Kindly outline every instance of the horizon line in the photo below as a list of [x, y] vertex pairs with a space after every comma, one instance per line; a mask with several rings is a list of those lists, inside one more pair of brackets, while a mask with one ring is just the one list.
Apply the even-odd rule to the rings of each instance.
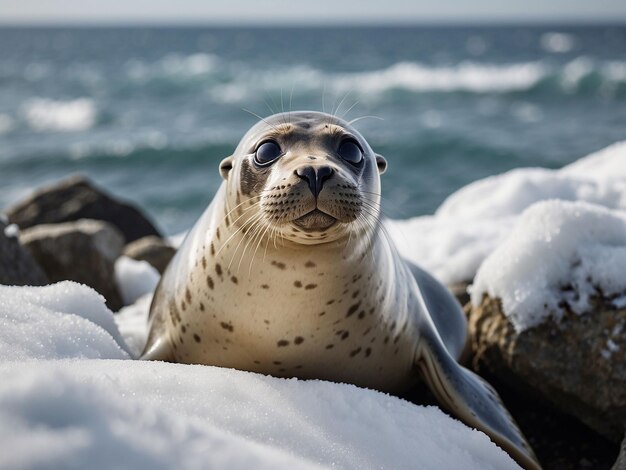
[[409, 20], [397, 18], [381, 19], [374, 20], [364, 19], [353, 20], [349, 22], [316, 20], [301, 21], [296, 18], [285, 18], [278, 21], [266, 22], [250, 19], [225, 19], [216, 21], [192, 19], [167, 20], [157, 19], [136, 19], [122, 20], [116, 19], [92, 20], [87, 18], [67, 21], [36, 19], [28, 20], [0, 18], [0, 28], [14, 27], [33, 28], [41, 27], [56, 28], [110, 28], [114, 27], [129, 28], [151, 27], [174, 28], [235, 28], [240, 27], [263, 28], [283, 28], [306, 27], [314, 28], [335, 27], [357, 28], [362, 27], [438, 27], [442, 26], [457, 27], [480, 26], [492, 27], [503, 26], [603, 26], [626, 27], [626, 18], [604, 17], [591, 18], [571, 17], [567, 18], [537, 17], [518, 18], [504, 17], [497, 18], [492, 17], [472, 19], [436, 18], [421, 20]]

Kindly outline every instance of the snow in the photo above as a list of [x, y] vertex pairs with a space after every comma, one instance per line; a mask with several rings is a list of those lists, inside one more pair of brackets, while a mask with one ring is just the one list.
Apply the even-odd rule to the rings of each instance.
[[[0, 287], [0, 468], [226, 468], [233, 469], [262, 468], [413, 468], [432, 469], [449, 468], [486, 469], [517, 468], [514, 462], [482, 433], [469, 428], [434, 407], [421, 407], [389, 395], [344, 384], [276, 378], [224, 368], [130, 360], [124, 342], [102, 297], [89, 288], [69, 281], [45, 287]], [[118, 319], [129, 345], [147, 311], [150, 293], [133, 306], [123, 309]]]
[[448, 197], [432, 216], [425, 216], [404, 220], [390, 220], [386, 222], [387, 231], [403, 256], [427, 270], [445, 284], [471, 281], [482, 262], [508, 235], [524, 211], [537, 202], [553, 199], [569, 201], [583, 201], [613, 209], [626, 210], [626, 141], [622, 141], [581, 159], [559, 170], [536, 168], [517, 169], [471, 183]]
[[128, 357], [123, 341], [114, 321], [112, 313], [104, 306], [104, 298], [88, 287], [71, 281], [65, 281], [50, 286], [18, 288], [0, 285], [0, 357], [2, 361], [19, 361], [35, 359], [88, 358], [109, 358], [122, 359]]
[[503, 310], [518, 332], [539, 324], [550, 315], [554, 315], [558, 321], [564, 312], [563, 303], [567, 304], [574, 313], [581, 314], [589, 311], [593, 296], [600, 296], [605, 298], [620, 297], [626, 292], [626, 279], [623, 275], [626, 264], [626, 212], [609, 209], [590, 203], [552, 200], [535, 204], [524, 212], [509, 235], [482, 264], [475, 278], [471, 293], [473, 305], [479, 305], [484, 294], [501, 299]]
[[178, 249], [184, 240], [188, 233], [187, 229], [183, 231], [168, 237], [167, 240], [168, 244], [173, 247], [177, 249]]
[[15, 224], [8, 224], [4, 229], [4, 235], [8, 238], [16, 238], [19, 236], [20, 232], [19, 227]]
[[141, 354], [143, 347], [147, 340], [147, 333], [148, 315], [153, 296], [151, 292], [139, 298], [136, 302], [131, 305], [124, 307], [115, 315], [115, 319], [121, 334], [125, 341], [134, 358], [138, 358]]
[[115, 276], [115, 280], [125, 305], [129, 305], [142, 296], [155, 290], [160, 278], [159, 272], [146, 261], [138, 261], [126, 256], [120, 256], [116, 261], [114, 266]]

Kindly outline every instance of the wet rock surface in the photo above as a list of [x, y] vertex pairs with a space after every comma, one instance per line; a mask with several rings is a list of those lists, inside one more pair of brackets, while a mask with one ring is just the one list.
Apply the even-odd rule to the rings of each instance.
[[626, 428], [626, 308], [618, 309], [609, 301], [596, 298], [591, 313], [579, 315], [568, 311], [559, 322], [549, 320], [535, 327], [517, 333], [502, 311], [500, 300], [485, 297], [480, 307], [472, 308], [469, 317], [469, 325], [473, 354], [472, 367], [484, 375], [487, 371], [511, 386], [536, 396], [567, 414], [575, 417], [605, 437], [615, 442], [620, 442]]
[[123, 235], [127, 243], [149, 235], [160, 236], [159, 232], [150, 220], [136, 207], [111, 196], [81, 175], [75, 175], [36, 190], [33, 194], [24, 200], [13, 205], [5, 211], [9, 222], [17, 224], [22, 230], [38, 225], [74, 221], [81, 219], [90, 219], [106, 221], [115, 226]]
[[78, 221], [59, 224], [43, 224], [21, 231], [20, 240], [46, 274], [51, 283], [63, 280], [71, 280], [88, 285], [104, 296], [110, 309], [116, 311], [123, 306], [114, 278], [114, 262], [121, 255], [124, 245], [124, 239], [120, 232], [112, 225], [101, 221], [84, 219]]

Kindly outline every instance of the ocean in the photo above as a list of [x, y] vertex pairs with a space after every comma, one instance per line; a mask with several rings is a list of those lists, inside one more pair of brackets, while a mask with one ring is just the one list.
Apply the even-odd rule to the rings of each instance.
[[555, 169], [626, 137], [626, 26], [545, 26], [425, 27], [189, 28], [164, 27], [110, 28], [0, 28], [0, 209], [15, 201], [34, 188], [75, 172], [82, 172], [112, 192], [136, 202], [148, 211], [165, 233], [174, 234], [190, 227], [211, 199], [221, 181], [216, 167], [222, 158], [229, 155], [244, 132], [262, 116], [282, 111], [306, 109], [331, 112], [350, 120], [360, 118], [355, 124], [376, 151], [389, 160], [389, 170], [383, 177], [383, 209], [388, 216], [399, 220], [434, 212], [448, 195], [471, 181], [519, 167], [539, 166]]

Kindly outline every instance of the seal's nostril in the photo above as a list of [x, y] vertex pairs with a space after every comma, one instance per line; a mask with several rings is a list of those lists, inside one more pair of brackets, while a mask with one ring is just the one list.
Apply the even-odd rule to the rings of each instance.
[[330, 178], [335, 171], [330, 167], [326, 166], [317, 167], [307, 166], [299, 168], [295, 171], [296, 175], [308, 182], [309, 187], [314, 196], [317, 198], [323, 187], [324, 182]]
[[317, 181], [320, 192], [322, 188], [325, 181], [331, 177], [333, 175], [334, 171], [331, 167], [326, 166], [322, 166], [317, 169]]

